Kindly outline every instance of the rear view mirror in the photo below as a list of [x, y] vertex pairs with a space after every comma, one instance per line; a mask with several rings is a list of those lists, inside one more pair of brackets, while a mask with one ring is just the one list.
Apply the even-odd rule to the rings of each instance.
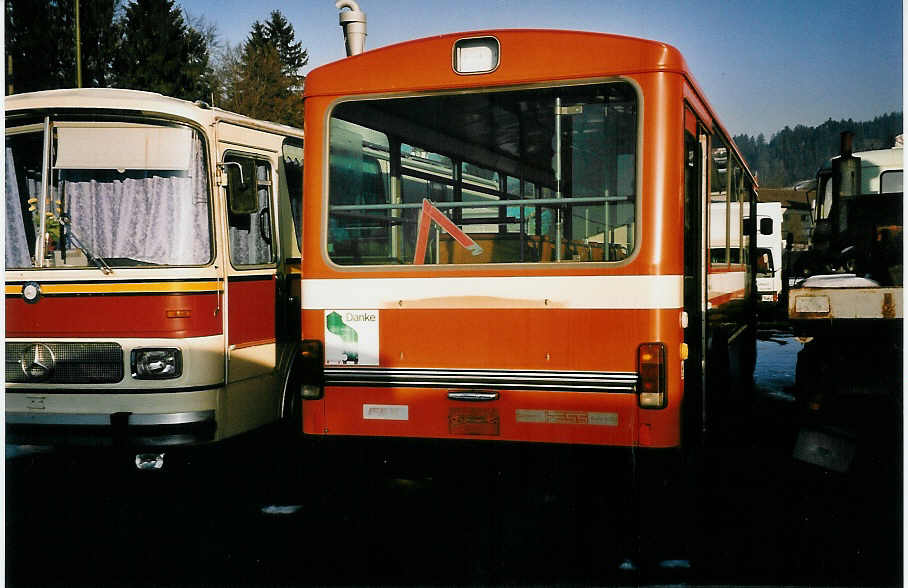
[[761, 235], [771, 235], [773, 232], [773, 218], [763, 217], [765, 218], [760, 219], [759, 227]]
[[245, 160], [241, 162], [231, 161], [222, 164], [226, 171], [228, 180], [227, 187], [228, 208], [232, 214], [253, 214], [259, 212], [253, 166], [251, 160]]

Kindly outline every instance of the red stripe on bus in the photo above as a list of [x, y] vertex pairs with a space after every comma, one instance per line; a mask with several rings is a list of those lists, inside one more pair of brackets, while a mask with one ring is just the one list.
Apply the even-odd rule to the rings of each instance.
[[[37, 303], [30, 304], [20, 297], [6, 297], [6, 334], [7, 338], [66, 337], [138, 338], [149, 337], [176, 338], [198, 337], [216, 335], [222, 332], [218, 293], [214, 293], [192, 294], [133, 295], [127, 296], [91, 295], [41, 298]], [[177, 316], [168, 319], [167, 312]]]
[[274, 276], [268, 275], [260, 278], [244, 281], [230, 280], [228, 287], [230, 306], [228, 322], [228, 341], [230, 345], [243, 346], [255, 342], [274, 341], [276, 336], [275, 304], [276, 290]]

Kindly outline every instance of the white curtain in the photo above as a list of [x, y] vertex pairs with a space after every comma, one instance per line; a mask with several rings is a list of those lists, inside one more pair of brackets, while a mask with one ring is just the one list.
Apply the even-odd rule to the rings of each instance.
[[146, 172], [131, 172], [132, 177], [100, 181], [93, 178], [85, 180], [85, 172], [64, 172], [62, 181], [67, 212], [71, 218], [71, 231], [91, 253], [102, 258], [127, 258], [148, 263], [164, 265], [200, 265], [208, 262], [211, 256], [207, 178], [200, 138], [194, 136], [190, 169], [185, 174]]
[[[32, 266], [31, 258], [25, 230], [19, 189], [13, 155], [12, 148], [8, 145], [5, 150], [5, 194], [6, 212], [5, 235], [5, 268], [27, 268]], [[34, 181], [26, 180], [30, 197], [35, 197], [37, 193]]]

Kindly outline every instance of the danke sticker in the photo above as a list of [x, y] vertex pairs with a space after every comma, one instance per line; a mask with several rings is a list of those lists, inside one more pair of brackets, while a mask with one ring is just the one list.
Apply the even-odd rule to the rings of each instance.
[[374, 366], [379, 365], [379, 310], [325, 310], [325, 365], [363, 365]]

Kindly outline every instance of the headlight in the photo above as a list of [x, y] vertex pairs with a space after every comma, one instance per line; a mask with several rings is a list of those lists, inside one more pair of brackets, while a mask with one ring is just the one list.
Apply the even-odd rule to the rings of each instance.
[[182, 373], [182, 355], [180, 349], [170, 348], [158, 348], [154, 349], [136, 349], [131, 352], [131, 365], [133, 378], [140, 379], [170, 379], [180, 377]]

